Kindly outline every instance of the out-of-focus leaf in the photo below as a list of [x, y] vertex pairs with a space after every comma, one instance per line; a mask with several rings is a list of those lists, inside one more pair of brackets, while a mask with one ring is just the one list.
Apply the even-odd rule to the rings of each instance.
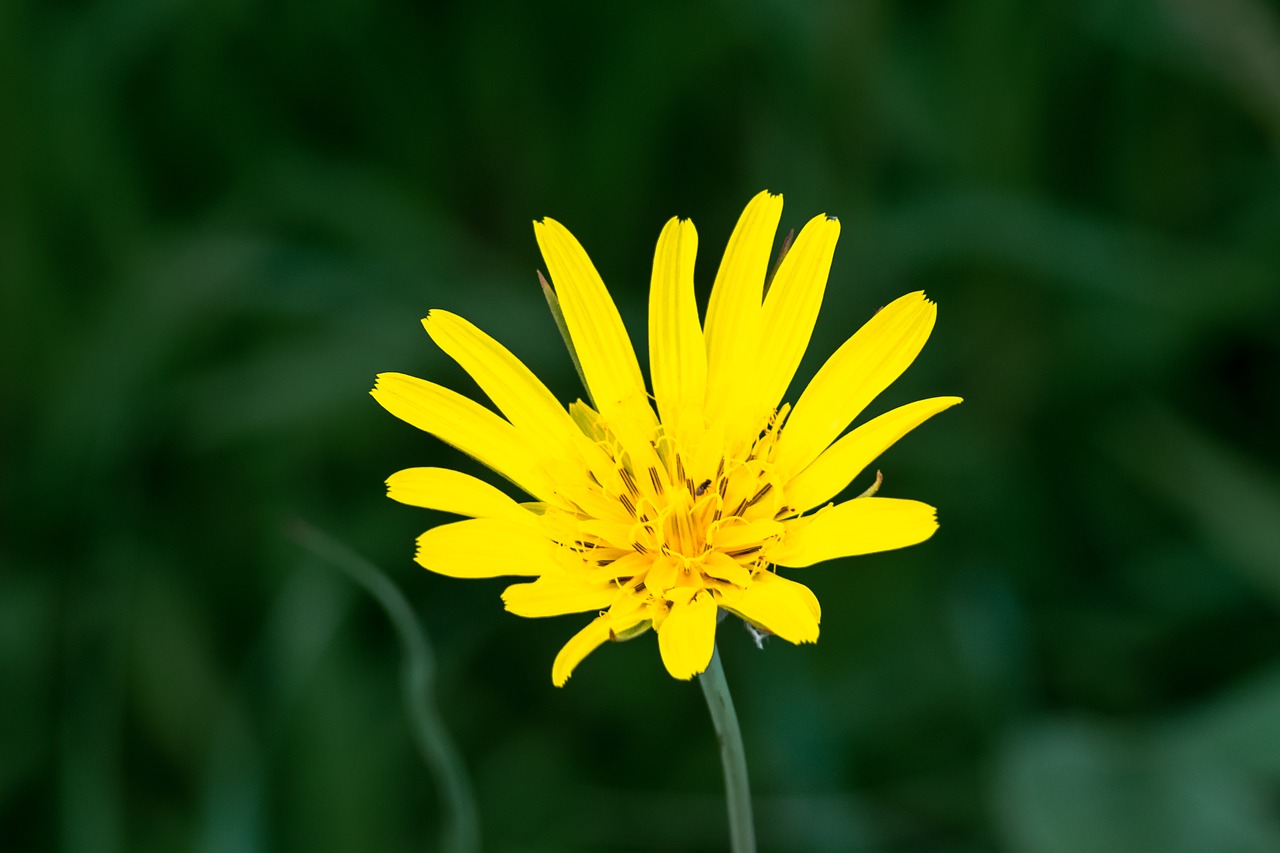
[[1201, 706], [1177, 716], [1165, 724], [1161, 735], [1170, 749], [1212, 758], [1268, 785], [1280, 784], [1280, 691], [1280, 670], [1272, 669], [1215, 697]]
[[1280, 599], [1280, 488], [1274, 478], [1169, 412], [1156, 409], [1140, 409], [1123, 414], [1105, 427], [1102, 439], [1115, 464], [1140, 480], [1155, 496], [1193, 523], [1196, 529], [1232, 567], [1270, 594]]
[[1266, 790], [1236, 768], [1212, 755], [1189, 755], [1173, 749], [1140, 726], [1107, 725], [1078, 721], [1048, 721], [1017, 733], [1005, 742], [996, 763], [993, 796], [1007, 846], [1022, 853], [1198, 853], [1208, 850], [1228, 850], [1240, 853], [1265, 853], [1280, 848], [1280, 826], [1267, 804]]

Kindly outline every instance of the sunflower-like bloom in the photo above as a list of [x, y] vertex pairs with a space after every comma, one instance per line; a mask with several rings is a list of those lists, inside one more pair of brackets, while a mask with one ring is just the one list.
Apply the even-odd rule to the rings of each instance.
[[469, 517], [428, 530], [417, 541], [416, 561], [429, 570], [456, 578], [519, 576], [536, 579], [507, 587], [502, 597], [508, 610], [525, 618], [589, 612], [597, 614], [559, 651], [551, 671], [558, 687], [597, 646], [655, 629], [665, 668], [676, 678], [688, 679], [704, 670], [712, 657], [719, 609], [795, 644], [817, 641], [821, 607], [811, 590], [775, 571], [917, 544], [937, 529], [935, 509], [918, 501], [869, 496], [831, 503], [880, 453], [929, 417], [961, 401], [956, 397], [931, 398], [896, 408], [845, 433], [852, 422], [918, 356], [934, 325], [936, 308], [919, 292], [903, 296], [879, 311], [827, 360], [793, 406], [781, 403], [813, 332], [840, 228], [837, 219], [820, 214], [805, 225], [765, 286], [783, 198], [763, 191], [747, 205], [730, 239], [711, 293], [704, 325], [698, 318], [693, 279], [697, 236], [692, 222], [672, 218], [660, 234], [653, 267], [649, 307], [650, 394], [618, 311], [584, 249], [562, 225], [548, 218], [534, 224], [536, 237], [554, 286], [565, 328], [591, 400], [564, 407], [520, 360], [496, 341], [457, 315], [434, 309], [423, 322], [432, 340], [472, 376], [502, 416], [440, 385], [401, 374], [381, 374], [372, 395], [392, 414], [469, 454], [533, 498], [523, 503], [473, 476], [442, 468], [411, 468], [392, 475], [386, 483], [392, 500]]

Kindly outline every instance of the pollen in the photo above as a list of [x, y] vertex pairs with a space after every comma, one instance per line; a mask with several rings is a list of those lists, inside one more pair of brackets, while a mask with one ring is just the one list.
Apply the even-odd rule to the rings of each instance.
[[[564, 547], [583, 562], [584, 571], [603, 569], [620, 588], [641, 589], [652, 605], [670, 605], [667, 593], [678, 587], [723, 591], [743, 587], [754, 575], [772, 568], [763, 555], [785, 530], [780, 521], [794, 511], [776, 501], [782, 487], [773, 481], [774, 468], [769, 461], [786, 410], [772, 413], [756, 441], [741, 456], [716, 458], [713, 473], [696, 483], [683, 454], [669, 442], [651, 445], [659, 464], [649, 465], [641, 478], [636, 475], [634, 463], [593, 410], [590, 414], [608, 470], [588, 472], [588, 480], [597, 486], [603, 504], [615, 503], [620, 523], [604, 526], [585, 513], [564, 512], [563, 517], [547, 520], [554, 526], [572, 532], [572, 541]], [[647, 560], [617, 562], [628, 551], [644, 556]], [[614, 491], [600, 484], [611, 482], [619, 484]], [[637, 483], [646, 483], [643, 493]]]

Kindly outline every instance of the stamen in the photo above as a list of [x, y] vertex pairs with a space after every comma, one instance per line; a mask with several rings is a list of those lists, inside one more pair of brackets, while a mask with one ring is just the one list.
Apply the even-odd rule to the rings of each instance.
[[660, 495], [664, 493], [664, 487], [658, 473], [657, 469], [651, 465], [648, 469], [651, 482], [654, 488], [656, 494]]
[[750, 547], [724, 552], [729, 556], [734, 558], [748, 555], [759, 551], [764, 546], [760, 545], [755, 545]]
[[629, 470], [625, 468], [619, 468], [619, 472], [624, 482], [625, 486], [630, 493], [632, 497], [639, 497], [639, 490], [633, 476]]
[[766, 496], [771, 491], [773, 487], [772, 483], [766, 483], [750, 500], [746, 502], [744, 509], [753, 506]]
[[719, 462], [716, 473], [714, 479], [718, 480], [722, 478], [724, 474], [725, 470], [725, 459], [722, 457]]
[[676, 480], [684, 482], [688, 480], [680, 454], [677, 452], [675, 455]]
[[723, 479], [719, 481], [718, 488], [719, 495], [722, 500], [725, 499], [727, 491], [729, 485], [727, 480]]
[[638, 553], [643, 555], [649, 553], [648, 549], [642, 544], [638, 542], [633, 542], [632, 545], [633, 549]]
[[620, 501], [632, 517], [636, 517], [636, 508], [630, 497], [624, 494], [619, 496]]

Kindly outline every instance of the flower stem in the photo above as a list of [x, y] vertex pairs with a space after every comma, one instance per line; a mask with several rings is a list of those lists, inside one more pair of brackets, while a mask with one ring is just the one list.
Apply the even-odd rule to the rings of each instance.
[[735, 853], [754, 853], [756, 846], [745, 753], [738, 721], [717, 648], [715, 648], [709, 666], [699, 677], [719, 742], [724, 775], [730, 832], [731, 850]]

